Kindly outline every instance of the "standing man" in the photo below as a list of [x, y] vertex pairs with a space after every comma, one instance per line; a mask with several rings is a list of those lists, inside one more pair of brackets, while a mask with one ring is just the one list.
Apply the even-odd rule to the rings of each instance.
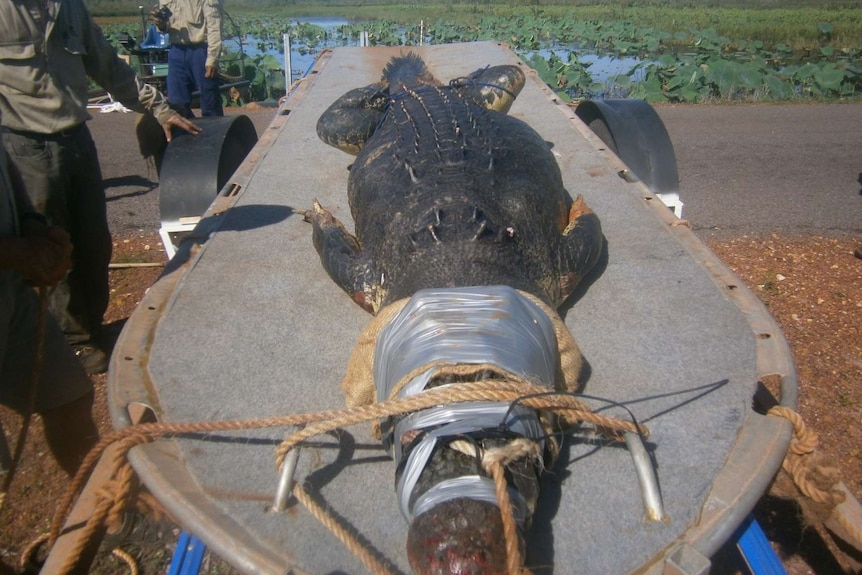
[[68, 232], [74, 249], [71, 273], [53, 292], [51, 308], [88, 373], [97, 373], [106, 370], [105, 342], [100, 332], [109, 297], [108, 269], [112, 248], [106, 213], [106, 202], [96, 148], [85, 122], [91, 118], [87, 112], [89, 77], [104, 88], [125, 106], [140, 112], [151, 112], [163, 127], [169, 142], [173, 126], [196, 135], [200, 129], [172, 110], [158, 90], [141, 82], [94, 23], [83, 0], [1, 0], [0, 5], [0, 125], [3, 143], [10, 160], [9, 171], [14, 182], [27, 192], [34, 211]]
[[168, 56], [167, 96], [170, 103], [188, 118], [194, 117], [191, 107], [192, 95], [196, 87], [200, 94], [200, 108], [203, 116], [223, 116], [222, 102], [217, 75], [222, 45], [221, 0], [159, 0], [159, 5], [151, 15], [158, 29], [169, 34], [171, 45]]

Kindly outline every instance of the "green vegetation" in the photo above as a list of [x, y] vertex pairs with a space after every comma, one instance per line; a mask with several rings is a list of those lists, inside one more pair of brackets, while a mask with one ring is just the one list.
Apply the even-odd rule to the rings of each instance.
[[[858, 2], [821, 0], [796, 1], [790, 0], [713, 0], [615, 1], [611, 0], [538, 2], [516, 0], [513, 4], [484, 2], [398, 3], [367, 1], [353, 3], [317, 0], [225, 0], [226, 8], [234, 15], [253, 16], [284, 20], [301, 18], [305, 16], [337, 16], [352, 20], [390, 20], [403, 26], [422, 19], [429, 21], [445, 20], [460, 26], [477, 26], [485, 18], [506, 18], [532, 15], [550, 20], [613, 22], [620, 21], [637, 22], [640, 27], [658, 29], [672, 34], [697, 29], [714, 29], [719, 35], [745, 41], [763, 41], [767, 46], [783, 43], [794, 49], [811, 49], [822, 41], [817, 24], [827, 22], [833, 25], [829, 42], [837, 49], [862, 48], [862, 10]], [[137, 5], [127, 0], [91, 0], [89, 4], [95, 16], [134, 16], [138, 14]]]
[[[281, 33], [289, 33], [299, 53], [315, 53], [326, 47], [355, 43], [361, 31], [368, 32], [371, 45], [412, 45], [487, 40], [504, 41], [566, 98], [621, 96], [681, 102], [858, 98], [862, 90], [862, 8], [856, 3], [841, 3], [828, 0], [801, 2], [715, 0], [699, 2], [677, 0], [613, 2], [585, 1], [550, 3], [522, 1], [513, 6], [489, 3], [393, 4], [363, 2], [362, 6], [321, 2], [228, 0], [227, 7], [240, 30], [254, 39], [256, 49], [269, 54], [240, 62], [243, 70], [233, 68], [229, 73], [249, 77], [257, 88], [253, 98], [274, 97], [284, 90], [284, 81], [278, 82], [279, 60], [270, 54], [281, 51]], [[600, 54], [615, 57], [637, 57], [641, 62], [627, 73], [598, 82], [578, 56]], [[90, 4], [109, 34], [136, 19], [117, 16], [128, 3], [115, 0], [95, 0]], [[298, 22], [304, 16], [335, 16], [355, 23], [332, 30]]]

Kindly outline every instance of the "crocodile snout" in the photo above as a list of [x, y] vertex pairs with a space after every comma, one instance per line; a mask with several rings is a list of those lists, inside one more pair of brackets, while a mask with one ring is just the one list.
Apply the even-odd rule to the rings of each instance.
[[430, 510], [414, 518], [408, 533], [407, 552], [411, 567], [417, 575], [496, 575], [507, 572], [507, 560], [505, 540], [500, 510], [495, 504], [464, 498], [458, 498], [441, 503]]

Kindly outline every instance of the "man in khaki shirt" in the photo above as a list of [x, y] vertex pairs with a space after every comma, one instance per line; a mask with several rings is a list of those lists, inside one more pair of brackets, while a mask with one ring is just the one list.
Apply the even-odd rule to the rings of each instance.
[[132, 69], [122, 60], [93, 21], [83, 0], [1, 0], [0, 5], [0, 122], [3, 143], [10, 160], [10, 176], [26, 190], [35, 211], [45, 216], [50, 224], [59, 226], [69, 233], [74, 249], [72, 269], [66, 279], [53, 292], [51, 309], [89, 372], [104, 371], [107, 362], [100, 333], [109, 295], [108, 266], [111, 256], [111, 240], [107, 221], [105, 197], [96, 148], [85, 123], [90, 117], [87, 110], [89, 79], [95, 81], [126, 107], [153, 114], [162, 125], [170, 141], [172, 126], [196, 134], [199, 128], [170, 109], [162, 94], [139, 80]]
[[168, 56], [167, 97], [173, 107], [183, 112], [188, 119], [194, 117], [191, 107], [193, 91], [197, 88], [200, 94], [200, 109], [203, 116], [223, 116], [223, 110], [217, 74], [222, 45], [221, 7], [220, 0], [159, 0], [159, 5], [152, 11], [152, 17], [158, 29], [169, 34], [171, 45]]

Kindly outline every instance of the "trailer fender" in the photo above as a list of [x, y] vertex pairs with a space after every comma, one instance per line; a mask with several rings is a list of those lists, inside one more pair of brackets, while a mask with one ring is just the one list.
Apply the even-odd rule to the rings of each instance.
[[652, 107], [643, 100], [623, 99], [619, 100], [585, 100], [576, 107], [577, 116], [627, 165], [631, 172], [680, 216], [682, 204], [679, 200], [679, 181], [676, 158], [671, 140], [661, 119]]
[[206, 117], [193, 120], [203, 130], [195, 136], [178, 130], [164, 153], [159, 174], [160, 214], [163, 225], [178, 222], [186, 218], [194, 218], [203, 214], [256, 143], [258, 138], [252, 121], [246, 115], [232, 115], [220, 117]]
[[179, 130], [174, 130], [174, 136], [164, 151], [160, 164], [159, 177], [159, 196], [161, 227], [159, 233], [169, 259], [173, 258], [182, 239], [193, 230], [199, 220], [226, 185], [231, 177], [257, 142], [257, 133], [251, 120], [246, 115], [232, 115], [220, 117], [207, 117], [193, 120], [203, 129], [198, 135], [191, 135]]

